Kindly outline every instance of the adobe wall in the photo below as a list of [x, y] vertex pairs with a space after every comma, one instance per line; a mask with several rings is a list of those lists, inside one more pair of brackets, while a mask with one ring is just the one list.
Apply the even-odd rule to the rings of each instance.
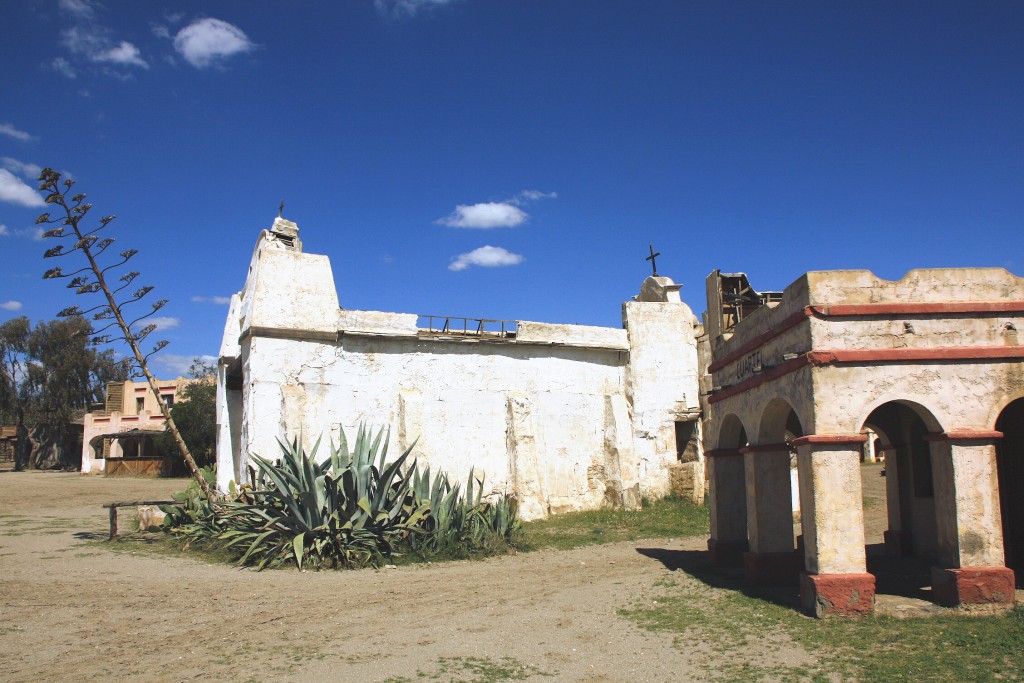
[[649, 278], [640, 296], [623, 306], [624, 329], [509, 320], [515, 334], [467, 334], [417, 326], [417, 315], [340, 309], [328, 258], [295, 249], [297, 227], [280, 219], [258, 239], [245, 289], [233, 298], [221, 350], [218, 383], [218, 487], [226, 489], [230, 480], [242, 477], [250, 452], [276, 459], [278, 438], [300, 435], [308, 448], [322, 435], [325, 443], [341, 429], [352, 439], [359, 424], [390, 428], [393, 456], [415, 443], [413, 454], [423, 464], [463, 481], [472, 468], [491, 492], [516, 492], [524, 519], [605, 505], [637, 505], [641, 496], [662, 496], [674, 486], [700, 498], [704, 491], [698, 427], [691, 462], [678, 462], [675, 422], [698, 420], [697, 361], [693, 313], [678, 297], [678, 287], [667, 278]]

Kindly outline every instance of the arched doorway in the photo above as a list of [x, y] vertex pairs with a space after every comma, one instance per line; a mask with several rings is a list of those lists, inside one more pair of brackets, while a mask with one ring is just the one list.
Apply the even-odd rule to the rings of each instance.
[[936, 512], [936, 490], [930, 443], [926, 438], [928, 434], [942, 432], [941, 426], [926, 408], [914, 402], [895, 401], [882, 404], [873, 410], [865, 420], [862, 429], [873, 442], [876, 452], [883, 456], [884, 463], [865, 462], [860, 466], [864, 507], [864, 528], [868, 571], [875, 575], [877, 593], [931, 600], [932, 568], [939, 554], [939, 527]]
[[938, 554], [938, 533], [935, 510], [935, 493], [930, 446], [925, 437], [928, 433], [942, 431], [934, 417], [923, 407], [914, 402], [886, 402], [874, 409], [865, 420], [864, 427], [876, 433], [885, 457], [885, 493], [887, 522], [884, 537], [886, 551], [891, 555], [933, 558]]
[[756, 443], [743, 448], [747, 503], [749, 551], [745, 556], [745, 573], [748, 579], [760, 583], [796, 583], [800, 569], [804, 566], [802, 554], [795, 552], [794, 535], [794, 508], [798, 508], [799, 486], [794, 480], [796, 471], [790, 445], [791, 440], [803, 434], [803, 429], [795, 412], [785, 400], [777, 398], [767, 404], [762, 414]]
[[715, 448], [706, 451], [708, 477], [710, 485], [709, 500], [711, 535], [708, 546], [712, 562], [720, 566], [742, 566], [744, 553], [748, 550], [747, 527], [746, 488], [743, 457], [740, 451], [748, 442], [746, 431], [741, 420], [734, 414], [729, 414], [723, 419]]
[[1001, 413], [995, 425], [996, 430], [1003, 433], [1003, 437], [996, 442], [997, 467], [1003, 538], [1006, 566], [1014, 571], [1018, 587], [1024, 585], [1022, 578], [1024, 574], [1024, 399], [1017, 399], [1009, 404]]

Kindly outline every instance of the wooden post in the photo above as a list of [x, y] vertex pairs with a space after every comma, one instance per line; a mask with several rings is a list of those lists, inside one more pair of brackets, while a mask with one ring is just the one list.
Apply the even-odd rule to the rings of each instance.
[[116, 504], [112, 504], [109, 508], [109, 536], [108, 541], [112, 541], [116, 537], [118, 530], [118, 508]]

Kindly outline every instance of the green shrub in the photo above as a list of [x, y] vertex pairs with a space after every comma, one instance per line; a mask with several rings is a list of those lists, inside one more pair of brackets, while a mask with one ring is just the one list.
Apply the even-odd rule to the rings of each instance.
[[[161, 528], [185, 539], [187, 545], [196, 542], [210, 541], [220, 530], [213, 508], [199, 486], [197, 481], [193, 479], [185, 490], [172, 496], [181, 505], [162, 505], [161, 510], [166, 514]], [[204, 467], [199, 471], [209, 486], [214, 487], [216, 478], [212, 467]]]
[[464, 557], [472, 554], [506, 551], [515, 544], [522, 530], [514, 498], [503, 494], [493, 503], [483, 499], [483, 481], [470, 474], [465, 493], [442, 473], [432, 478], [428, 467], [421, 474], [414, 461], [408, 462], [411, 448], [393, 462], [387, 462], [388, 439], [383, 429], [374, 437], [361, 425], [352, 450], [343, 432], [337, 447], [332, 444], [330, 456], [319, 463], [316, 458], [320, 441], [307, 453], [294, 441], [281, 444], [281, 457], [273, 462], [255, 455], [251, 458], [256, 467], [250, 481], [229, 502], [218, 504], [216, 511], [200, 496], [183, 495], [184, 508], [168, 517], [167, 530], [185, 537], [187, 544], [202, 540], [214, 547], [234, 552], [240, 565], [256, 564], [260, 569], [294, 561], [298, 567], [352, 567], [379, 565], [409, 552], [424, 557]]

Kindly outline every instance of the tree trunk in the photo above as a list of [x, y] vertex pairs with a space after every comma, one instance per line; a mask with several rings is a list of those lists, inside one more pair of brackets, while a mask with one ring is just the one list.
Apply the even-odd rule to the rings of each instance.
[[31, 450], [31, 446], [29, 438], [29, 431], [24, 422], [24, 415], [23, 411], [19, 409], [18, 414], [18, 420], [16, 433], [15, 456], [15, 471], [21, 471], [25, 469], [29, 461], [29, 457]]

